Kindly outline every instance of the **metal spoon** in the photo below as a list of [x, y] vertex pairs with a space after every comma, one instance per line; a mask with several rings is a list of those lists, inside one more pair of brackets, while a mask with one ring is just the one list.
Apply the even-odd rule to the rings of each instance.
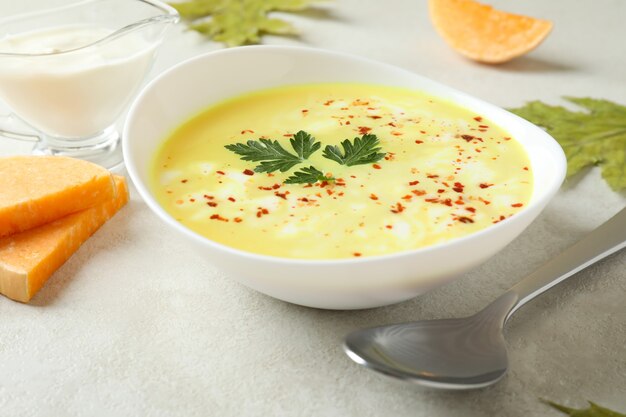
[[489, 386], [503, 377], [506, 372], [508, 364], [503, 332], [504, 325], [514, 312], [527, 302], [576, 273], [626, 246], [626, 207], [620, 212], [575, 244], [545, 264], [518, 283], [477, 314], [466, 318], [427, 320], [365, 329], [349, 334], [346, 338], [344, 348], [348, 356], [360, 365], [393, 377], [430, 387], [446, 389], [471, 389]]

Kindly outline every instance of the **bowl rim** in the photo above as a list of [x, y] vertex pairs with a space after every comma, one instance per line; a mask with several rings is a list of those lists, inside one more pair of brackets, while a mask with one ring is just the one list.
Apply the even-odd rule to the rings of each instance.
[[[243, 47], [224, 49], [203, 53], [185, 60], [163, 71], [145, 85], [137, 95], [129, 109], [124, 125], [122, 136], [122, 149], [126, 168], [140, 196], [154, 213], [173, 228], [198, 244], [235, 256], [244, 257], [254, 261], [275, 263], [292, 266], [338, 266], [358, 264], [368, 264], [422, 255], [461, 245], [506, 227], [534, 210], [541, 210], [558, 191], [565, 178], [566, 172], [566, 157], [558, 142], [543, 129], [504, 109], [474, 96], [421, 75], [405, 68], [357, 55], [318, 48], [303, 46], [261, 45], [252, 45]], [[559, 164], [558, 175], [551, 179], [551, 183], [541, 195], [535, 196], [518, 213], [499, 222], [464, 236], [453, 238], [447, 241], [413, 249], [408, 249], [385, 254], [360, 257], [319, 259], [311, 258], [291, 258], [261, 254], [243, 250], [219, 243], [188, 228], [176, 220], [158, 203], [149, 190], [149, 186], [143, 182], [134, 161], [128, 137], [136, 114], [145, 95], [164, 79], [183, 68], [205, 60], [225, 55], [246, 53], [259, 50], [318, 54], [352, 60], [368, 65], [374, 65], [388, 70], [401, 71], [424, 82], [460, 97], [478, 102], [491, 108], [506, 112], [508, 116], [541, 134], [547, 139], [544, 148], [551, 149], [550, 153]], [[525, 151], [529, 153], [528, 147], [522, 144]], [[249, 92], [262, 90], [262, 87]], [[450, 97], [445, 99], [454, 102]]]

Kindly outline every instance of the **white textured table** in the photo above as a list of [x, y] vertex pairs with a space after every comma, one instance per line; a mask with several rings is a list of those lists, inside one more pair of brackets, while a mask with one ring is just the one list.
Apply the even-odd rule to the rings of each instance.
[[[81, 248], [27, 306], [0, 297], [0, 416], [385, 416], [560, 416], [539, 401], [540, 397], [582, 407], [585, 398], [624, 412], [626, 404], [626, 251], [576, 276], [518, 312], [506, 330], [511, 364], [509, 376], [491, 388], [470, 392], [431, 392], [374, 374], [351, 363], [340, 348], [343, 335], [356, 328], [406, 320], [458, 316], [473, 313], [533, 269], [614, 214], [626, 204], [626, 195], [610, 191], [596, 169], [567, 183], [542, 215], [526, 232], [492, 260], [453, 283], [405, 303], [384, 308], [349, 312], [323, 311], [295, 306], [266, 297], [229, 280], [194, 252], [151, 213], [134, 192], [130, 204]], [[626, 4], [623, 0], [493, 1], [500, 8], [552, 19], [557, 26], [543, 46], [524, 58], [496, 68], [468, 62], [449, 49], [430, 27], [425, 0], [336, 0], [325, 7], [326, 12], [287, 17], [303, 30], [301, 40], [266, 37], [267, 44], [303, 44], [353, 53], [399, 65], [503, 106], [516, 106], [534, 98], [557, 104], [561, 95], [601, 97], [626, 104], [626, 55], [624, 51]], [[196, 54], [221, 47], [179, 27], [171, 32], [151, 75]], [[59, 4], [62, 0], [1, 1], [0, 15], [22, 10], [32, 4]], [[29, 151], [22, 144], [1, 139], [0, 156]]]

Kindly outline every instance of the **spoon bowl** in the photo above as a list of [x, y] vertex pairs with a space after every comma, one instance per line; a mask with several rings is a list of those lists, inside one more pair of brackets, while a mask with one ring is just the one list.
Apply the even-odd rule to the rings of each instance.
[[506, 294], [487, 308], [472, 316], [454, 319], [429, 320], [378, 327], [352, 333], [346, 338], [345, 349], [350, 358], [356, 362], [384, 374], [430, 387], [452, 389], [468, 389], [485, 387], [497, 381], [505, 375], [507, 368], [507, 355], [505, 343], [502, 333], [503, 324], [502, 317], [516, 301], [512, 294]]

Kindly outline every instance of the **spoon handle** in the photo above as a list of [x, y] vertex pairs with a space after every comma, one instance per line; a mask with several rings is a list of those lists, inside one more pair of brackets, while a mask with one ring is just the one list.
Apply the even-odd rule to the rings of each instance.
[[511, 288], [509, 292], [517, 295], [517, 302], [511, 309], [506, 318], [507, 319], [519, 308], [526, 303], [569, 277], [598, 261], [626, 247], [626, 207], [621, 211], [576, 243], [552, 259]]

